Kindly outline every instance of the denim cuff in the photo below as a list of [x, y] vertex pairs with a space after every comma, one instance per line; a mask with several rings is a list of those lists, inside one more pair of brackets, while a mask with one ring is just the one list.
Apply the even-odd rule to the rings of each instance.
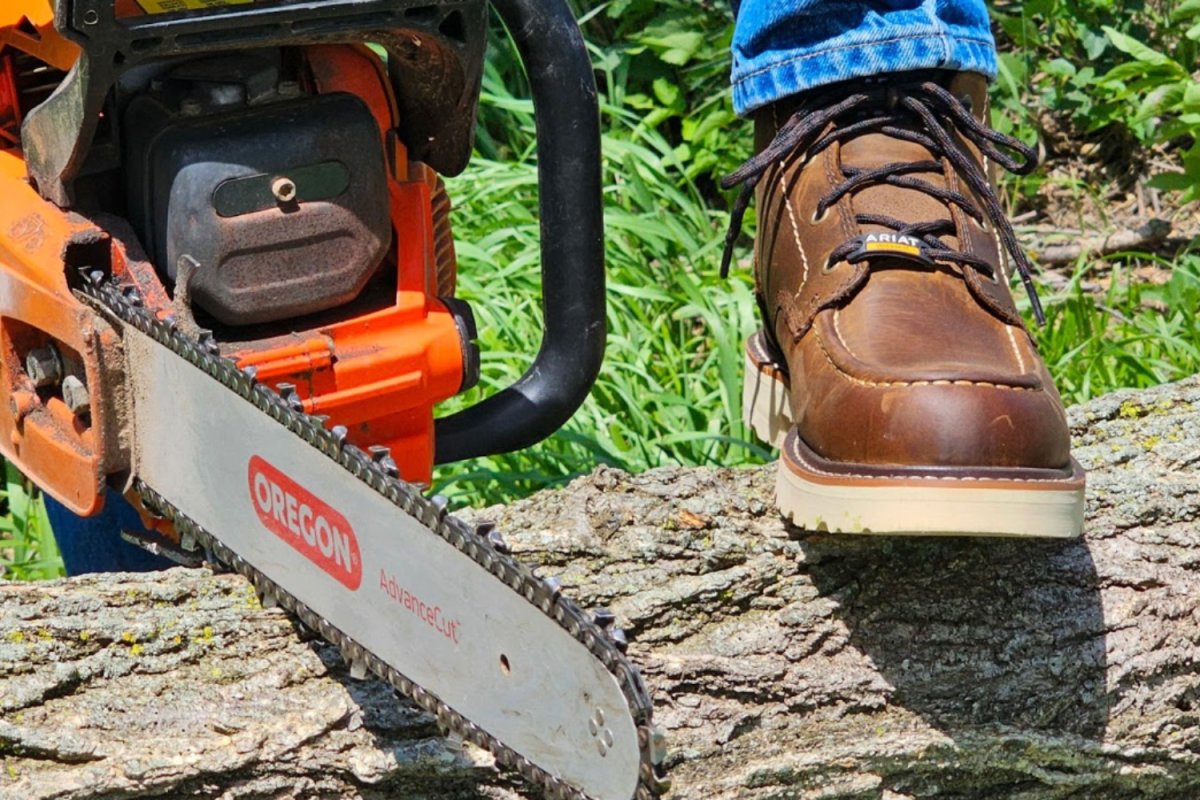
[[991, 39], [956, 37], [943, 30], [897, 36], [889, 32], [876, 39], [845, 44], [791, 55], [771, 64], [740, 69], [735, 65], [733, 80], [733, 99], [736, 112], [743, 117], [757, 109], [789, 96], [818, 87], [851, 79], [915, 70], [936, 68], [982, 73], [990, 79], [995, 77], [997, 70], [995, 46]]

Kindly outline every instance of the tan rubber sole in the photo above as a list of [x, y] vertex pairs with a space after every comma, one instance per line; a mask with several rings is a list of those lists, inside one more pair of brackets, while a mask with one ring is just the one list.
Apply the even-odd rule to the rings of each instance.
[[902, 469], [889, 474], [878, 468], [826, 463], [808, 449], [795, 430], [789, 399], [789, 383], [786, 368], [775, 360], [761, 332], [747, 341], [743, 404], [744, 419], [759, 438], [781, 450], [777, 480], [777, 503], [783, 516], [805, 530], [862, 534], [1072, 538], [1081, 535], [1084, 515], [1085, 473], [1073, 459], [1070, 474], [1048, 474], [1048, 470], [1004, 470], [993, 477], [987, 469], [957, 472], [940, 470], [924, 474]]

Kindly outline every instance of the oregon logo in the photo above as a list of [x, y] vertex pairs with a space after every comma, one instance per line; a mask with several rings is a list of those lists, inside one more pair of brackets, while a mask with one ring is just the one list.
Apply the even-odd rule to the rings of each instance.
[[323, 570], [351, 590], [358, 590], [362, 579], [362, 565], [357, 540], [350, 524], [342, 515], [258, 456], [253, 456], [249, 462], [248, 477], [251, 500], [261, 523]]

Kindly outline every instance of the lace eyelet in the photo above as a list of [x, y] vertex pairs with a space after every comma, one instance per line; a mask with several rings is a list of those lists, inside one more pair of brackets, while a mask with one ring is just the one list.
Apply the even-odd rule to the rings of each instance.
[[821, 224], [827, 217], [831, 207], [827, 205], [819, 214], [815, 209], [810, 218], [810, 223], [814, 225]]
[[822, 274], [831, 274], [836, 268], [838, 263], [842, 262], [834, 262], [827, 260], [825, 264], [822, 266], [821, 271]]

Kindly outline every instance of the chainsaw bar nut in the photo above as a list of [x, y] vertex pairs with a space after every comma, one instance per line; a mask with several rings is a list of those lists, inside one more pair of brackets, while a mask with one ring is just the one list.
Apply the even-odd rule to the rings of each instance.
[[90, 396], [86, 386], [78, 377], [72, 375], [66, 377], [62, 383], [63, 400], [74, 415], [81, 416], [90, 413]]
[[26, 355], [26, 372], [32, 380], [36, 388], [41, 389], [58, 384], [62, 378], [63, 370], [61, 357], [53, 344], [42, 347], [34, 348]]

